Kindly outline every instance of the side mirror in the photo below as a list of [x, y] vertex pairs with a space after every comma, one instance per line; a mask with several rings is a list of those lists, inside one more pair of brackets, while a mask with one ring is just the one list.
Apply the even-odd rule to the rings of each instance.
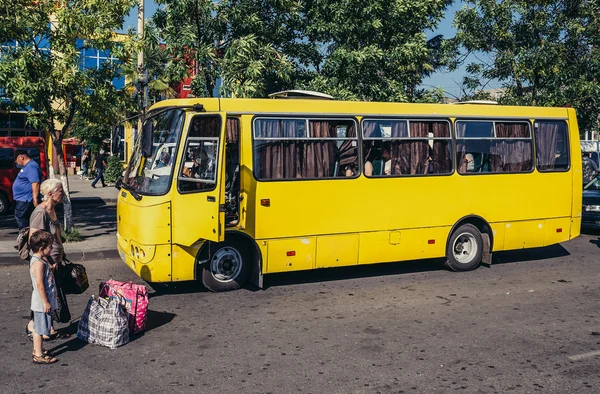
[[121, 189], [122, 185], [122, 179], [120, 178], [116, 180], [115, 185], [115, 189], [116, 187], [119, 191]]
[[141, 144], [142, 154], [145, 158], [152, 157], [153, 146], [154, 130], [153, 131], [154, 123], [150, 120], [143, 125], [142, 132]]

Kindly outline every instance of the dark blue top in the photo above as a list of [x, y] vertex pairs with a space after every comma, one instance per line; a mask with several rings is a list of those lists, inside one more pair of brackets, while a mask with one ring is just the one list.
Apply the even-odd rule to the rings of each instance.
[[41, 183], [42, 173], [38, 164], [35, 160], [31, 159], [19, 172], [12, 186], [13, 196], [14, 200], [19, 201], [33, 201], [32, 183]]

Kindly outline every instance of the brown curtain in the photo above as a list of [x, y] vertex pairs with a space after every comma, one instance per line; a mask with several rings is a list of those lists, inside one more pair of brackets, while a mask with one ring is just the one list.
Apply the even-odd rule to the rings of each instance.
[[[280, 139], [280, 140], [257, 141], [258, 159], [259, 168], [255, 168], [258, 177], [266, 179], [301, 178], [301, 173], [302, 141]], [[297, 123], [293, 121], [277, 120], [258, 120], [259, 132], [257, 136], [267, 138], [282, 138], [285, 136], [297, 136], [300, 131]]]
[[375, 133], [375, 129], [379, 130], [378, 127], [378, 123], [375, 121], [367, 121], [362, 122], [363, 142], [363, 162], [369, 161], [373, 162], [374, 158], [371, 157], [374, 151], [374, 140], [368, 140], [368, 138], [373, 138]]
[[[452, 149], [451, 140], [434, 140], [433, 145], [433, 157], [432, 155], [433, 163], [434, 173], [440, 174], [452, 172], [452, 162], [451, 155]], [[439, 138], [450, 137], [450, 128], [448, 122], [432, 122], [432, 131], [435, 138]]]
[[[338, 150], [338, 157], [339, 165], [338, 176], [345, 176], [344, 168], [348, 166], [356, 173], [358, 169], [358, 149], [356, 140], [344, 140]], [[352, 138], [356, 137], [356, 131], [353, 122], [348, 128], [346, 138]]]
[[[429, 146], [427, 140], [422, 140], [418, 141], [410, 141], [410, 174], [424, 174], [427, 163], [427, 158], [429, 154]], [[431, 122], [414, 122], [410, 121], [410, 130], [411, 138], [427, 138], [430, 128]]]
[[[259, 153], [260, 165], [255, 170], [259, 178], [278, 179], [283, 177], [283, 169], [280, 164], [283, 160], [283, 156], [284, 144], [280, 141], [257, 141]], [[281, 131], [280, 122], [277, 120], [260, 120], [256, 122], [259, 129], [257, 136], [268, 138], [281, 138]]]
[[[392, 172], [391, 173], [392, 175], [411, 174], [411, 141], [401, 140], [392, 140], [390, 146], [390, 151]], [[407, 123], [404, 121], [393, 121], [391, 128], [391, 138], [406, 138], [408, 135]]]
[[[302, 177], [309, 178], [329, 177], [333, 176], [336, 160], [337, 148], [335, 140], [320, 140], [315, 141], [305, 141], [304, 158], [302, 168]], [[327, 121], [309, 121], [310, 133], [310, 137], [315, 139], [322, 138], [336, 138], [337, 124]]]
[[489, 162], [490, 172], [519, 172], [530, 171], [532, 167], [532, 146], [531, 139], [527, 140], [514, 140], [506, 139], [502, 140], [501, 138], [530, 138], [529, 127], [527, 123], [496, 123], [496, 136], [498, 139], [491, 141]]
[[555, 122], [536, 122], [537, 127], [535, 134], [538, 168], [541, 170], [551, 170], [555, 168], [556, 155], [555, 154], [558, 137], [561, 127], [561, 123]]
[[238, 142], [239, 134], [239, 119], [237, 118], [227, 118], [226, 123], [226, 143], [234, 143], [234, 144]]

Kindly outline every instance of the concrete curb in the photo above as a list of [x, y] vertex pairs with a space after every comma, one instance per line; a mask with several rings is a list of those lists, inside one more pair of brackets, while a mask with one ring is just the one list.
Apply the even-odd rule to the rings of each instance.
[[[89, 250], [85, 251], [80, 249], [73, 249], [71, 250], [66, 250], [67, 257], [71, 262], [76, 263], [86, 261], [110, 259], [120, 259], [119, 252], [115, 249]], [[28, 264], [26, 260], [21, 260], [17, 255], [17, 252], [15, 251], [12, 253], [0, 253], [0, 266], [7, 266]]]

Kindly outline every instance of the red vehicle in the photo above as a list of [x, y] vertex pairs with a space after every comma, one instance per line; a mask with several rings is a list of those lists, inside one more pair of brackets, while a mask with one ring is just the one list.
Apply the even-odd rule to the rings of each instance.
[[0, 114], [0, 214], [5, 214], [10, 206], [13, 202], [12, 185], [17, 176], [19, 170], [15, 165], [15, 151], [18, 149], [23, 149], [27, 151], [30, 157], [40, 165], [44, 180], [47, 176], [47, 157], [46, 142], [41, 131], [25, 128], [26, 113], [12, 113], [8, 114]]

